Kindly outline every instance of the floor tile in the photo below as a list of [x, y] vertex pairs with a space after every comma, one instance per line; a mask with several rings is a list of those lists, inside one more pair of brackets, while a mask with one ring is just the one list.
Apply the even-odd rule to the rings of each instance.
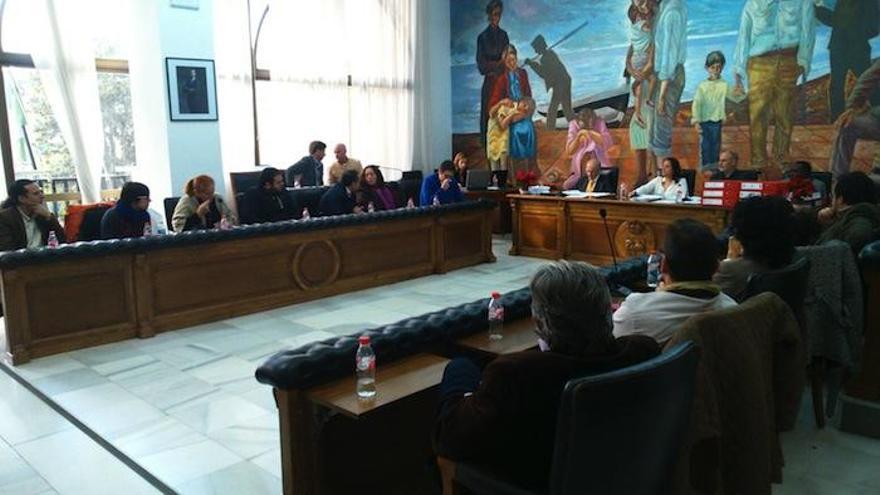
[[244, 460], [214, 441], [208, 440], [198, 443], [170, 449], [139, 458], [139, 463], [152, 474], [156, 476], [166, 484], [172, 486], [178, 486], [241, 462]]
[[228, 494], [232, 495], [245, 494], [276, 494], [282, 492], [281, 480], [255, 465], [248, 462], [241, 462], [174, 487], [182, 495], [215, 495]]

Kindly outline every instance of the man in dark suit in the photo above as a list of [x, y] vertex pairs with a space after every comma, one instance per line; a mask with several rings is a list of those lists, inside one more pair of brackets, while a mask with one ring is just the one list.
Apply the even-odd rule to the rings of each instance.
[[46, 207], [42, 190], [34, 181], [21, 179], [14, 182], [8, 189], [8, 198], [2, 203], [0, 213], [0, 251], [5, 251], [46, 246], [50, 232], [54, 232], [59, 242], [65, 242], [65, 232], [55, 216]]
[[321, 215], [327, 216], [334, 215], [340, 215], [363, 212], [362, 206], [357, 205], [356, 198], [356, 194], [359, 188], [359, 174], [354, 170], [348, 170], [343, 173], [339, 182], [332, 187], [321, 197], [320, 204]]
[[524, 488], [546, 490], [552, 461], [559, 401], [565, 385], [570, 379], [619, 369], [647, 360], [659, 354], [659, 347], [652, 338], [641, 336], [615, 339], [612, 335], [610, 294], [604, 278], [595, 268], [584, 263], [562, 261], [541, 267], [531, 281], [532, 311], [539, 349], [499, 356], [481, 372], [474, 363], [465, 359], [454, 359], [446, 368], [440, 389], [441, 405], [434, 433], [434, 447], [437, 454], [448, 459], [476, 464]]
[[587, 163], [585, 169], [585, 175], [580, 178], [576, 184], [575, 189], [591, 193], [596, 193], [600, 192], [615, 193], [615, 187], [610, 176], [601, 174], [601, 166], [599, 161], [592, 157]]
[[321, 161], [325, 157], [326, 144], [320, 141], [312, 141], [309, 146], [309, 154], [287, 169], [287, 183], [292, 186], [298, 185], [304, 187], [323, 185], [323, 165]]
[[710, 180], [757, 180], [755, 171], [743, 171], [738, 169], [738, 154], [732, 150], [725, 150], [720, 153], [719, 159], [718, 170], [712, 174]]
[[272, 167], [267, 167], [261, 172], [260, 184], [249, 189], [245, 194], [241, 202], [240, 220], [242, 224], [274, 222], [299, 218], [300, 214], [295, 201], [286, 190], [282, 171]]

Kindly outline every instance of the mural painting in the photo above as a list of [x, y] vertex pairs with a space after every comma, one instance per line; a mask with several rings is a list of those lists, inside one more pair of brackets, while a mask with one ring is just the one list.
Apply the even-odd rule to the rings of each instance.
[[809, 160], [816, 169], [870, 168], [874, 155], [873, 142], [880, 140], [880, 106], [872, 106], [880, 102], [880, 64], [870, 62], [880, 54], [880, 0], [452, 0], [451, 5], [452, 42], [453, 148], [466, 154], [470, 163], [496, 170], [533, 170], [544, 183], [569, 186], [577, 183], [591, 158], [603, 167], [621, 166], [621, 176], [632, 185], [645, 183], [665, 157], [676, 156], [685, 168], [709, 171], [716, 169], [722, 149], [736, 150], [742, 158], [740, 166], [758, 169], [771, 177], [792, 160]]

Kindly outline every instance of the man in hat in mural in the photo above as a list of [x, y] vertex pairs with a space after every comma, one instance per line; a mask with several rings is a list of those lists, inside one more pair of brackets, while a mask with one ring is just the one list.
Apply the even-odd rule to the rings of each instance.
[[747, 76], [749, 88], [749, 116], [751, 147], [751, 163], [753, 168], [761, 169], [767, 166], [767, 133], [770, 121], [775, 122], [775, 133], [772, 152], [774, 162], [778, 165], [788, 160], [794, 119], [797, 82], [800, 77], [806, 82], [809, 73], [815, 42], [815, 9], [813, 0], [747, 0], [742, 12], [734, 60], [735, 94], [743, 94], [743, 76]]
[[538, 55], [535, 59], [528, 59], [524, 62], [540, 77], [545, 81], [547, 91], [552, 93], [547, 112], [545, 127], [550, 130], [555, 129], [555, 123], [560, 105], [567, 120], [571, 121], [574, 117], [571, 98], [571, 78], [567, 70], [557, 54], [552, 49], [548, 48], [545, 38], [539, 34], [530, 44]]
[[497, 78], [505, 72], [505, 67], [502, 58], [502, 53], [510, 43], [506, 31], [500, 28], [500, 23], [503, 11], [503, 2], [499, 0], [490, 0], [485, 8], [489, 25], [479, 35], [477, 41], [476, 59], [478, 70], [484, 78], [481, 93], [480, 124], [480, 131], [481, 143], [485, 146], [490, 107], [488, 101]]

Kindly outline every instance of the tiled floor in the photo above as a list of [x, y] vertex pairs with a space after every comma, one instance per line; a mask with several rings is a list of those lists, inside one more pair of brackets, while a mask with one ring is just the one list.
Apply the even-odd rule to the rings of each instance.
[[[269, 388], [254, 381], [253, 370], [274, 352], [326, 337], [345, 334], [484, 297], [492, 290], [507, 291], [525, 286], [534, 270], [546, 261], [506, 256], [510, 242], [496, 239], [494, 250], [499, 262], [326, 299], [160, 335], [150, 339], [128, 341], [36, 360], [14, 370], [113, 446], [174, 490], [186, 494], [263, 494], [281, 492], [280, 458], [277, 415]], [[156, 492], [149, 484], [20, 385], [0, 371], [0, 494], [74, 493], [137, 493]], [[832, 427], [818, 432], [813, 425], [807, 394], [796, 431], [782, 435], [786, 457], [785, 484], [774, 488], [774, 494], [857, 494], [880, 493], [880, 441], [844, 434]]]

